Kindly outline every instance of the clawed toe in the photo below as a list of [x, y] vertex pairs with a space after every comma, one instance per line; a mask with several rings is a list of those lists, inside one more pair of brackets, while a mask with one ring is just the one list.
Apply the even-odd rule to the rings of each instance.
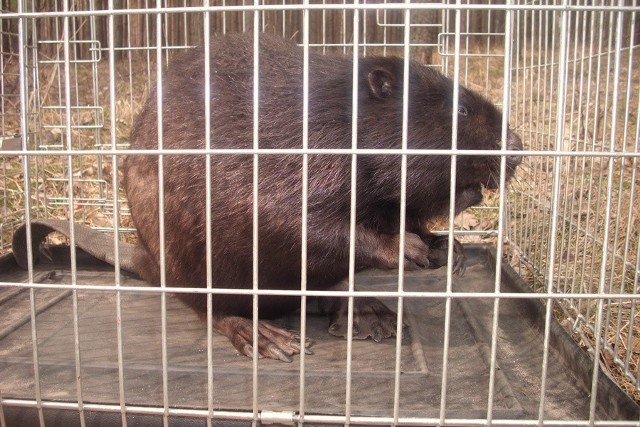
[[466, 257], [463, 255], [456, 255], [455, 258], [452, 273], [457, 275], [461, 278], [463, 276], [466, 270]]
[[[305, 354], [314, 354], [309, 347], [312, 345], [313, 341], [307, 338], [303, 345], [299, 334], [277, 326], [269, 322], [262, 320], [258, 320], [258, 356], [290, 363], [293, 355], [298, 354], [304, 349]], [[249, 319], [236, 316], [228, 316], [214, 319], [213, 326], [220, 333], [228, 337], [231, 342], [238, 352], [243, 355], [249, 357], [253, 357], [254, 348], [253, 335], [253, 322]]]
[[[429, 243], [429, 256], [430, 268], [438, 268], [447, 264], [448, 258], [449, 241], [448, 236], [430, 236]], [[453, 241], [453, 258], [452, 273], [459, 276], [463, 276], [466, 270], [466, 258], [463, 245], [455, 238]]]

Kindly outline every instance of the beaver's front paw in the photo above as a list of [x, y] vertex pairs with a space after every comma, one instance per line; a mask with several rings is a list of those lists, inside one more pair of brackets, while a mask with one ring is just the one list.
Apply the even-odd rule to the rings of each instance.
[[[448, 236], [438, 236], [433, 238], [429, 239], [428, 244], [429, 249], [428, 254], [429, 264], [430, 268], [438, 268], [447, 264], [449, 243]], [[463, 245], [456, 239], [454, 239], [452, 273], [462, 277], [466, 270], [466, 258]]]
[[[406, 232], [404, 242], [404, 266], [405, 270], [414, 270], [427, 267], [429, 266], [429, 260], [428, 255], [429, 249], [426, 243], [417, 234]], [[382, 235], [381, 245], [375, 247], [373, 267], [384, 269], [393, 269], [398, 268], [400, 240], [400, 234], [396, 235]]]

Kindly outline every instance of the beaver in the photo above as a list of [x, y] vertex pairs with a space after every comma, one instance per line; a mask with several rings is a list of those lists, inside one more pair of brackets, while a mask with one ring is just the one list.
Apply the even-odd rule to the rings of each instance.
[[[360, 154], [354, 160], [351, 153], [308, 153], [307, 234], [306, 280], [309, 290], [348, 289], [351, 195], [355, 191], [355, 271], [370, 268], [392, 269], [398, 267], [400, 233], [401, 155]], [[253, 35], [231, 34], [210, 39], [210, 75], [206, 76], [204, 48], [196, 48], [173, 60], [162, 74], [162, 123], [157, 122], [157, 88], [153, 88], [131, 131], [132, 149], [157, 149], [160, 129], [163, 149], [205, 149], [205, 84], [210, 83], [210, 147], [214, 149], [253, 149]], [[424, 150], [424, 154], [406, 155], [406, 213], [404, 269], [437, 268], [447, 263], [448, 237], [434, 235], [424, 225], [431, 219], [449, 214], [450, 192], [455, 191], [455, 213], [482, 202], [482, 187], [498, 188], [500, 175], [500, 156], [458, 155], [455, 188], [451, 188], [451, 157], [446, 155], [428, 155], [430, 149], [451, 149], [452, 143], [453, 81], [432, 68], [409, 61], [407, 148]], [[124, 159], [124, 184], [138, 240], [134, 261], [145, 281], [160, 283], [159, 179], [163, 180], [164, 262], [167, 286], [205, 287], [207, 282], [206, 243], [206, 154], [164, 154], [160, 179], [158, 155], [130, 155]], [[257, 161], [258, 283], [259, 289], [301, 289], [303, 154], [282, 152], [260, 154]], [[218, 288], [248, 289], [253, 287], [254, 154], [226, 153], [209, 155], [210, 177], [211, 284]], [[303, 50], [278, 36], [259, 35], [259, 67], [258, 144], [261, 149], [303, 149]], [[308, 147], [315, 150], [352, 148], [353, 58], [309, 53]], [[363, 149], [399, 149], [402, 143], [403, 59], [394, 57], [367, 57], [358, 59], [357, 147]], [[461, 149], [501, 149], [502, 114], [490, 101], [463, 87], [459, 87], [457, 145]], [[267, 321], [299, 308], [299, 297], [262, 295], [258, 299], [258, 351], [261, 356], [287, 361], [302, 350], [310, 353], [309, 342], [302, 343], [298, 334]], [[243, 355], [253, 356], [252, 295], [212, 295], [213, 326]], [[397, 315], [375, 298], [354, 298], [353, 337], [379, 340], [396, 335]], [[347, 298], [326, 298], [321, 305], [330, 318], [330, 334], [347, 336]], [[200, 313], [206, 313], [206, 295], [179, 292], [179, 297]], [[455, 240], [453, 273], [464, 273], [464, 248]], [[506, 158], [506, 180], [510, 179], [522, 158], [514, 154]], [[522, 150], [521, 139], [509, 129], [506, 144], [510, 150]], [[351, 187], [351, 169], [355, 168], [356, 187]]]

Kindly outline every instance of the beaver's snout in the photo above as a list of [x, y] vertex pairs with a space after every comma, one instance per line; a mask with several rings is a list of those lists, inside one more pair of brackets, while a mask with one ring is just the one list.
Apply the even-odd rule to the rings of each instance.
[[[519, 136], [511, 130], [509, 129], [507, 137], [507, 142], [506, 149], [514, 151], [523, 151], [523, 145], [521, 140]], [[517, 166], [521, 163], [523, 159], [521, 155], [511, 155], [506, 157], [507, 163], [507, 167], [510, 171], [514, 171]]]
[[[500, 156], [492, 156], [492, 160], [488, 163], [489, 169], [489, 175], [486, 181], [482, 182], [485, 187], [491, 189], [498, 189], [500, 185]], [[505, 182], [508, 183], [515, 173], [516, 169], [523, 159], [523, 156], [519, 155], [506, 155], [506, 165]], [[506, 149], [512, 151], [523, 151], [523, 145], [519, 136], [510, 129], [508, 131]]]

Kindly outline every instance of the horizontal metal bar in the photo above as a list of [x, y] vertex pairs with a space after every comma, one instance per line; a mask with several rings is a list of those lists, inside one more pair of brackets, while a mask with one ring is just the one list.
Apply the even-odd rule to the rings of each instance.
[[[107, 47], [101, 48], [102, 51], [154, 51], [159, 48], [156, 46], [143, 46], [141, 47], [115, 47], [111, 48]], [[353, 48], [354, 44], [352, 43], [309, 43], [309, 47], [325, 48], [329, 47], [342, 48]], [[371, 43], [363, 42], [358, 44], [358, 48], [381, 47], [404, 47], [404, 43]], [[193, 45], [168, 45], [159, 47], [164, 50], [192, 49], [199, 46]], [[410, 47], [433, 47], [437, 46], [437, 43], [421, 43], [414, 42], [410, 43]], [[298, 46], [303, 47], [299, 43]]]
[[[199, 410], [169, 407], [166, 411], [169, 415], [195, 417], [207, 417], [211, 415], [214, 418], [232, 420], [249, 420], [253, 419], [252, 414], [238, 411], [220, 411], [214, 410], [212, 414], [207, 410]], [[3, 406], [26, 407], [35, 407], [40, 404], [42, 408], [51, 409], [74, 410], [80, 409], [78, 403], [70, 402], [48, 401], [44, 400], [37, 402], [34, 400], [3, 398], [2, 401]], [[161, 415], [165, 414], [165, 409], [161, 407], [151, 407], [131, 405], [126, 405], [123, 411], [133, 414]], [[116, 411], [120, 413], [123, 408], [119, 405], [83, 403], [82, 408], [86, 411], [112, 412]]]
[[527, 150], [519, 151], [498, 149], [494, 150], [432, 149], [334, 149], [232, 149], [226, 148], [196, 149], [110, 149], [101, 149], [45, 151], [29, 150], [22, 151], [8, 150], [3, 152], [3, 156], [65, 156], [88, 155], [234, 155], [301, 155], [305, 154], [318, 155], [342, 155], [349, 156], [354, 154], [359, 155], [425, 155], [429, 156], [444, 155], [475, 156], [510, 156], [514, 155], [528, 157], [584, 157], [607, 158], [640, 158], [640, 152], [602, 152], [554, 150]]
[[586, 293], [580, 294], [545, 292], [503, 292], [461, 292], [431, 291], [427, 292], [411, 291], [367, 291], [363, 290], [347, 291], [312, 290], [250, 289], [183, 287], [171, 287], [95, 285], [89, 285], [57, 283], [53, 284], [37, 283], [30, 284], [17, 282], [0, 282], [0, 287], [21, 287], [37, 289], [72, 289], [78, 291], [104, 292], [111, 293], [119, 292], [128, 293], [186, 293], [230, 295], [260, 295], [283, 296], [299, 296], [316, 297], [320, 296], [343, 297], [413, 298], [436, 299], [492, 299], [496, 298], [503, 299], [605, 299], [628, 300], [640, 300], [640, 294], [600, 293]]
[[[158, 46], [144, 46], [136, 47], [132, 46], [130, 47], [104, 47], [99, 49], [102, 51], [156, 51], [158, 48]], [[164, 45], [159, 48], [164, 51], [186, 49], [193, 49], [199, 46], [193, 45]]]
[[[115, 405], [88, 403], [83, 403], [82, 407], [84, 411], [121, 412], [144, 415], [163, 415], [167, 413], [171, 416], [220, 419], [246, 421], [253, 420], [253, 411], [231, 411], [196, 409], [151, 407], [132, 405]], [[349, 416], [349, 422], [362, 425], [373, 425], [388, 424], [412, 426], [439, 425], [441, 419], [424, 417], [408, 418], [400, 417], [396, 419], [390, 417], [356, 416]], [[587, 420], [546, 420], [541, 421], [543, 426], [579, 427], [588, 426], [633, 427], [640, 427], [640, 421], [595, 421], [591, 423]], [[79, 410], [78, 402], [60, 402], [43, 400], [37, 403], [35, 400], [3, 398], [2, 402], [3, 406], [36, 408], [39, 404], [44, 409]], [[304, 421], [308, 423], [335, 424], [344, 424], [347, 420], [347, 416], [337, 415], [304, 414]], [[492, 420], [492, 425], [501, 426], [540, 426], [539, 420], [511, 419], [500, 419], [495, 416]], [[485, 418], [469, 419], [447, 418], [447, 424], [459, 426], [485, 426], [487, 422]], [[294, 413], [294, 422], [301, 421], [299, 415]]]
[[630, 6], [558, 5], [529, 4], [523, 5], [480, 4], [409, 3], [355, 4], [341, 3], [334, 4], [316, 4], [242, 5], [175, 7], [152, 7], [141, 9], [88, 10], [84, 11], [60, 11], [9, 13], [3, 13], [3, 19], [25, 18], [106, 16], [116, 15], [157, 14], [219, 12], [277, 11], [332, 10], [423, 10], [480, 11], [484, 10], [501, 11], [533, 11], [537, 12], [546, 11], [553, 12], [574, 11], [591, 12], [640, 12], [640, 7]]

